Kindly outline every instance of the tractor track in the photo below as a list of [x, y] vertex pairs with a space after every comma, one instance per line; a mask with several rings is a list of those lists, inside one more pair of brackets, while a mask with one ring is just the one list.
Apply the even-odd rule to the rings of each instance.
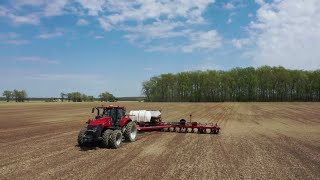
[[0, 104], [0, 179], [142, 179], [319, 179], [320, 175], [320, 103], [143, 103], [125, 102], [120, 104], [127, 106], [127, 111], [141, 109], [162, 109], [162, 119], [167, 122], [178, 121], [182, 119], [189, 120], [189, 113], [193, 114], [192, 121], [216, 123], [222, 128], [219, 135], [186, 133], [172, 133], [159, 131], [139, 133], [135, 143], [124, 143], [120, 149], [105, 149], [94, 146], [85, 148], [78, 147], [76, 140], [79, 130], [86, 125], [85, 121], [93, 116], [90, 112], [92, 106], [102, 105], [99, 103], [48, 103]]

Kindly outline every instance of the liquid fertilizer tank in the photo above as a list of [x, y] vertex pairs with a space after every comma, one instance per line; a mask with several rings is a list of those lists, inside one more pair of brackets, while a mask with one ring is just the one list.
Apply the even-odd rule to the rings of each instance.
[[161, 116], [161, 112], [157, 110], [132, 110], [134, 111], [130, 111], [130, 116], [133, 121], [138, 122], [143, 122], [147, 123], [152, 121], [154, 119], [159, 119]]

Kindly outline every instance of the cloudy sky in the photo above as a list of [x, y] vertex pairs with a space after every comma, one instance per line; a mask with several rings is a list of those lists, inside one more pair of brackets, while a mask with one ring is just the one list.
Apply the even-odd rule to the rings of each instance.
[[107, 90], [117, 96], [141, 96], [141, 83], [155, 75], [194, 70], [219, 69], [226, 70], [235, 67], [259, 66], [263, 65], [282, 66], [293, 69], [305, 69], [309, 70], [320, 69], [320, 0], [129, 0], [1, 0], [0, 5], [0, 91], [7, 89], [26, 89], [30, 97], [44, 97], [59, 96], [60, 92], [79, 91], [86, 94], [96, 96], [101, 92]]

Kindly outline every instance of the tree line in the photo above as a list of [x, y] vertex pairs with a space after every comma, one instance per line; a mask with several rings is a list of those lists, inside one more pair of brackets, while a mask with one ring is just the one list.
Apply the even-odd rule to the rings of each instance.
[[60, 99], [63, 103], [65, 99], [66, 100], [69, 102], [92, 102], [94, 101], [94, 97], [93, 96], [89, 96], [85, 94], [83, 94], [79, 92], [63, 93], [64, 92], [60, 93]]
[[259, 101], [263, 102], [270, 101], [320, 101], [320, 70], [312, 71], [286, 69], [283, 67], [277, 67], [264, 66], [256, 68], [251, 67], [243, 68], [235, 68], [227, 71], [213, 70], [201, 71], [183, 72], [175, 74], [163, 74], [150, 78], [150, 80], [143, 82], [142, 91], [146, 98], [146, 101], [154, 101], [159, 102], [163, 101], [168, 102], [218, 102], [229, 101], [248, 102]]
[[[86, 95], [79, 92], [63, 93], [64, 92], [60, 93], [60, 98], [41, 98], [41, 99], [46, 101], [47, 102], [53, 102], [59, 99], [63, 102], [66, 100], [69, 102], [92, 102], [96, 100], [98, 100], [102, 102], [105, 101], [113, 102], [117, 100], [116, 99], [114, 95], [106, 91], [107, 92], [104, 92], [99, 95], [98, 99], [93, 96]], [[4, 96], [7, 102], [14, 100], [17, 102], [24, 102], [27, 100], [29, 100], [27, 93], [25, 90], [15, 90], [11, 91], [9, 90], [5, 90], [2, 95]], [[32, 99], [34, 98], [29, 98]]]
[[17, 102], [22, 102], [26, 101], [28, 96], [25, 90], [16, 90], [16, 89], [12, 91], [8, 90], [5, 90], [3, 93], [4, 98], [5, 97], [7, 102], [9, 102], [11, 100], [15, 100]]
[[[72, 101], [73, 102], [92, 102], [97, 99], [93, 96], [89, 96], [85, 94], [83, 94], [79, 92], [63, 93], [64, 92], [60, 93], [61, 101], [63, 102], [65, 99], [69, 101], [68, 102]], [[106, 92], [101, 93], [98, 98], [101, 102], [106, 101], [112, 102], [116, 101], [116, 99], [114, 95], [106, 91]]]

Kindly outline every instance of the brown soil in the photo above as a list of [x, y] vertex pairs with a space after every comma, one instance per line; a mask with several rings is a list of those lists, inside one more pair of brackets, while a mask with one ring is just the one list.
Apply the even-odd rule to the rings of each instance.
[[319, 179], [320, 175], [320, 103], [136, 103], [126, 102], [121, 104], [126, 106], [128, 111], [135, 109], [162, 109], [163, 121], [177, 121], [193, 113], [193, 120], [201, 122], [218, 122], [222, 129], [219, 135], [183, 133], [155, 132], [139, 133], [137, 142], [129, 143], [124, 143], [120, 149], [103, 149], [96, 147], [82, 149], [77, 146], [77, 136], [80, 129], [85, 126], [85, 121], [93, 116], [90, 111], [94, 103], [48, 103], [0, 104], [0, 179], [159, 179]]

